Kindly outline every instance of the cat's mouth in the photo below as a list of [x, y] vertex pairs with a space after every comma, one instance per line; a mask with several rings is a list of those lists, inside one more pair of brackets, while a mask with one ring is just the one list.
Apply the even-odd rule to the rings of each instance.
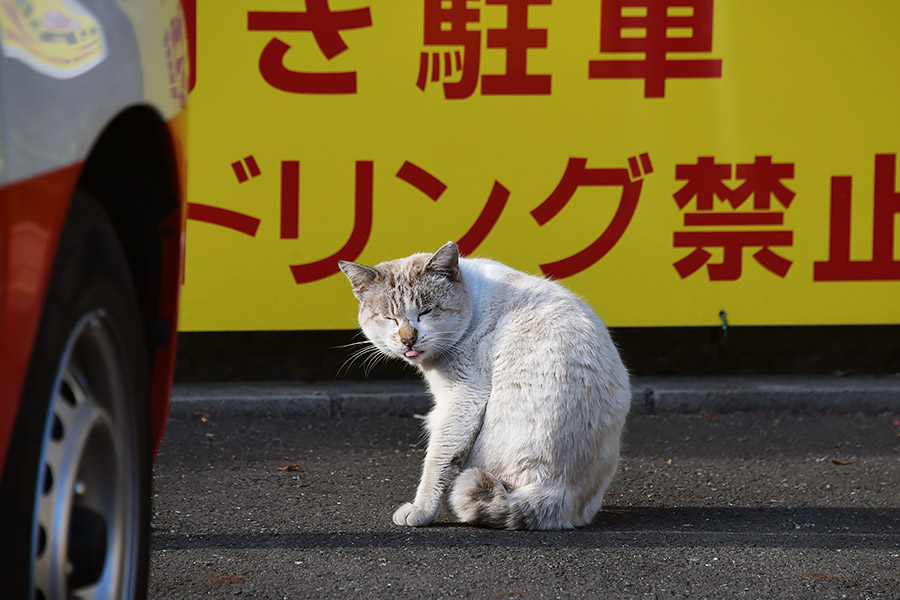
[[423, 353], [421, 352], [423, 351], [419, 350], [410, 349], [403, 353], [408, 358], [413, 358], [421, 354]]

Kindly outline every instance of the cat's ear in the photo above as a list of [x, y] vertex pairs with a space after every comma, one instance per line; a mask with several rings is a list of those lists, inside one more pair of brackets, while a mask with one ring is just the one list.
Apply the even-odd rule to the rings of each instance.
[[459, 251], [456, 243], [450, 240], [438, 250], [429, 260], [424, 269], [425, 272], [429, 272], [438, 273], [453, 281], [459, 280]]
[[339, 261], [339, 267], [349, 280], [353, 287], [354, 294], [358, 296], [358, 293], [362, 291], [365, 287], [377, 278], [378, 274], [375, 269], [347, 261]]

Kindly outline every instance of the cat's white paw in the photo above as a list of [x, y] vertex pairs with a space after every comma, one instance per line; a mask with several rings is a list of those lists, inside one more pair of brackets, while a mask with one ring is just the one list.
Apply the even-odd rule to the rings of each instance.
[[397, 509], [393, 516], [394, 523], [398, 525], [413, 526], [424, 526], [430, 524], [436, 516], [432, 511], [428, 511], [412, 503], [406, 503]]

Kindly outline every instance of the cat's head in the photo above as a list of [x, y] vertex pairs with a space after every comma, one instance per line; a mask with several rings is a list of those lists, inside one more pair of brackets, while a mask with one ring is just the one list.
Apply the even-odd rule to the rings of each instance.
[[366, 336], [381, 352], [417, 365], [427, 365], [448, 356], [467, 328], [472, 316], [472, 303], [459, 268], [459, 252], [455, 242], [448, 242], [433, 254], [418, 254], [369, 267], [341, 260], [339, 265], [353, 286], [353, 292], [359, 301], [359, 323]]

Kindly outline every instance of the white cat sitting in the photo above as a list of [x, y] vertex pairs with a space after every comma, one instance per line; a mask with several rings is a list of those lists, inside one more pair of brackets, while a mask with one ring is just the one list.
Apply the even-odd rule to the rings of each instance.
[[414, 500], [398, 508], [392, 520], [399, 525], [424, 526], [435, 520], [446, 492], [449, 509], [459, 520], [483, 526], [514, 529], [560, 529], [589, 524], [597, 512], [618, 465], [620, 440], [630, 403], [629, 376], [603, 323], [588, 305], [557, 283], [525, 274], [492, 260], [460, 258], [456, 244], [450, 241], [433, 254], [419, 254], [369, 267], [341, 260], [340, 267], [349, 279], [359, 303], [359, 323], [366, 336], [382, 353], [405, 360], [421, 369], [435, 402], [425, 422], [429, 440], [421, 478]]

